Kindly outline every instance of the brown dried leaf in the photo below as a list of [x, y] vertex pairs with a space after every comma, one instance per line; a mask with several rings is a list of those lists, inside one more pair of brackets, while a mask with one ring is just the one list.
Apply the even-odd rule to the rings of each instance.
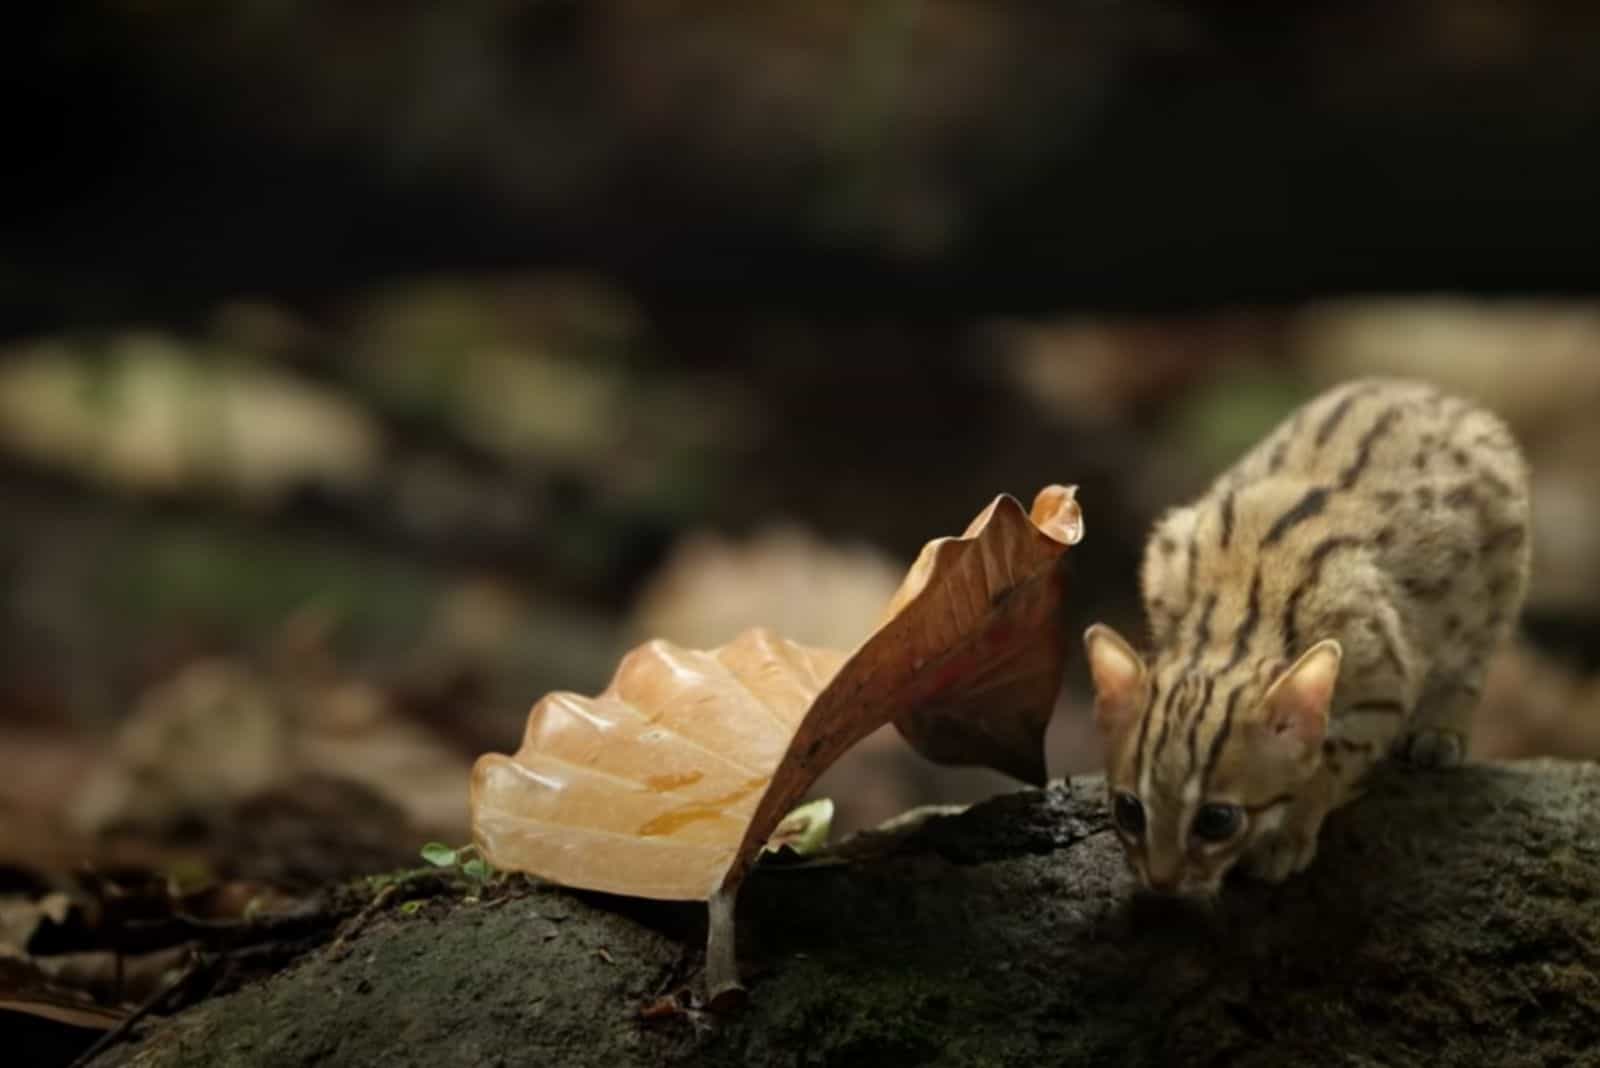
[[[736, 884], [777, 822], [841, 754], [887, 720], [894, 720], [913, 744], [947, 762], [974, 763], [991, 760], [1004, 772], [1017, 767], [1043, 776], [1043, 734], [1059, 685], [1064, 645], [1055, 616], [1064, 592], [1059, 564], [1066, 548], [1082, 538], [1082, 522], [1073, 487], [1050, 486], [1039, 492], [1030, 514], [1010, 495], [999, 495], [958, 538], [941, 538], [927, 544], [888, 607], [885, 621], [847, 660], [815, 700], [789, 745], [755, 814], [725, 885]], [[1014, 707], [1007, 702], [1031, 698], [1040, 702], [1037, 708]], [[975, 747], [970, 753], [956, 747], [966, 741]], [[1040, 685], [1041, 668], [1053, 673]]]
[[129, 1010], [121, 1007], [100, 1005], [87, 993], [57, 981], [42, 971], [33, 961], [0, 956], [0, 1011], [19, 1012], [86, 1029], [111, 1030], [129, 1015]]
[[910, 622], [902, 636], [908, 647], [947, 649], [942, 662], [922, 665], [899, 696], [910, 709], [895, 718], [896, 729], [924, 756], [940, 764], [985, 765], [1037, 786], [1045, 783], [1044, 736], [1060, 684], [1066, 648], [1058, 632], [1059, 610], [1064, 597], [1063, 548], [1081, 541], [1084, 525], [1073, 487], [1050, 486], [1038, 493], [1027, 522], [993, 517], [1000, 499], [976, 519], [961, 538], [942, 538], [926, 545], [889, 609], [891, 619], [904, 615]]
[[34, 957], [30, 963], [58, 989], [69, 989], [87, 996], [100, 1005], [130, 1007], [138, 1005], [159, 993], [189, 961], [194, 953], [187, 943], [139, 954], [124, 954], [110, 949]]
[[47, 894], [37, 900], [16, 895], [0, 896], [0, 955], [24, 957], [36, 930], [47, 920], [58, 927], [64, 925], [73, 906], [72, 899], [60, 891]]
[[1064, 649], [1056, 619], [1062, 596], [1061, 556], [1083, 533], [1073, 489], [1050, 486], [1038, 495], [1031, 515], [1011, 496], [999, 495], [959, 537], [928, 544], [888, 607], [885, 622], [853, 653], [805, 647], [756, 628], [717, 649], [697, 652], [654, 640], [627, 654], [610, 686], [596, 698], [554, 692], [533, 706], [521, 748], [512, 757], [492, 753], [479, 758], [472, 777], [473, 835], [483, 855], [497, 868], [523, 871], [567, 885], [644, 897], [707, 901], [735, 888], [774, 828], [830, 763], [873, 729], [893, 718], [912, 742], [936, 760], [986, 761], [1035, 781], [1043, 778], [1042, 735], [1056, 693]]

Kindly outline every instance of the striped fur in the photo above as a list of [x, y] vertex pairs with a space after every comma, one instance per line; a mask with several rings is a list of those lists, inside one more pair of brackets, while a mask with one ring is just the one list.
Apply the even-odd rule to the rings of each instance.
[[[1493, 414], [1423, 383], [1364, 379], [1336, 388], [1304, 405], [1220, 478], [1198, 501], [1164, 515], [1149, 539], [1141, 577], [1155, 653], [1146, 662], [1103, 628], [1091, 628], [1090, 659], [1096, 676], [1098, 717], [1106, 740], [1108, 789], [1138, 798], [1147, 824], [1142, 834], [1123, 834], [1132, 864], [1146, 885], [1184, 894], [1214, 894], [1227, 871], [1240, 860], [1274, 882], [1310, 864], [1324, 814], [1353, 797], [1372, 764], [1396, 751], [1424, 763], [1453, 763], [1465, 748], [1466, 726], [1490, 653], [1512, 627], [1522, 602], [1530, 563], [1526, 467], [1506, 427]], [[1284, 700], [1307, 652], [1327, 639], [1338, 680], [1321, 709]], [[1242, 830], [1226, 843], [1200, 841], [1192, 834], [1195, 814], [1206, 803], [1239, 806]], [[1137, 663], [1126, 693], [1114, 681], [1115, 644]], [[1289, 722], [1315, 743], [1309, 756], [1284, 741]]]

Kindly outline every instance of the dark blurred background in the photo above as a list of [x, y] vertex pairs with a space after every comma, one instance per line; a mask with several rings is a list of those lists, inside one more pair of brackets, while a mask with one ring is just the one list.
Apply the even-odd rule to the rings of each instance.
[[[27, 915], [83, 867], [283, 888], [411, 863], [424, 837], [466, 840], [465, 772], [476, 753], [513, 748], [530, 703], [549, 689], [599, 690], [622, 650], [650, 635], [708, 646], [758, 622], [798, 640], [848, 647], [865, 634], [922, 542], [960, 529], [993, 494], [1079, 483], [1089, 534], [1074, 556], [1070, 630], [1101, 617], [1138, 631], [1135, 565], [1150, 519], [1203, 484], [1301, 398], [1356, 373], [1418, 374], [1484, 399], [1508, 417], [1535, 465], [1537, 571], [1522, 638], [1497, 662], [1475, 745], [1480, 756], [1600, 756], [1600, 193], [1600, 9], [1586, 0], [1237, 3], [1165, 0], [822, 0], [807, 4], [594, 0], [115, 2], [38, 5], [15, 16], [0, 65], [6, 128], [0, 211], [0, 895]], [[924, 802], [967, 800], [1007, 786], [999, 775], [931, 769], [885, 731], [823, 780], [845, 830]], [[1050, 735], [1053, 774], [1096, 767], [1077, 662]], [[35, 927], [1, 928], [0, 955], [40, 954]]]

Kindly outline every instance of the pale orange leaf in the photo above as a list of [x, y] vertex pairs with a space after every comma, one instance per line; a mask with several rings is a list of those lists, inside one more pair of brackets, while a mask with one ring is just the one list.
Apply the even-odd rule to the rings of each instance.
[[757, 628], [714, 650], [689, 650], [661, 641], [648, 642], [626, 655], [609, 687], [595, 698], [553, 692], [533, 706], [521, 747], [513, 756], [485, 754], [474, 767], [471, 798], [475, 842], [496, 868], [523, 871], [570, 886], [654, 898], [719, 902], [736, 888], [776, 825], [827, 767], [860, 739], [890, 719], [923, 754], [944, 763], [985, 763], [1031, 782], [1044, 779], [1043, 734], [1058, 689], [1066, 644], [1060, 628], [1064, 550], [1082, 537], [1082, 520], [1071, 486], [1041, 490], [1030, 514], [1010, 495], [999, 495], [959, 537], [937, 539], [926, 546], [887, 608], [884, 623], [852, 653], [803, 646]]

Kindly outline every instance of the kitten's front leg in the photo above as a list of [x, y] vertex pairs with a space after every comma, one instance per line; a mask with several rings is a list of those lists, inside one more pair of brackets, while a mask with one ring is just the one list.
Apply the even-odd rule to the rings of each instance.
[[1419, 703], [1414, 719], [1399, 746], [1400, 754], [1412, 765], [1425, 768], [1449, 768], [1462, 764], [1467, 751], [1473, 714], [1481, 695], [1484, 677], [1487, 672], [1487, 650], [1474, 667], [1464, 670], [1459, 677], [1447, 677], [1431, 682]]

